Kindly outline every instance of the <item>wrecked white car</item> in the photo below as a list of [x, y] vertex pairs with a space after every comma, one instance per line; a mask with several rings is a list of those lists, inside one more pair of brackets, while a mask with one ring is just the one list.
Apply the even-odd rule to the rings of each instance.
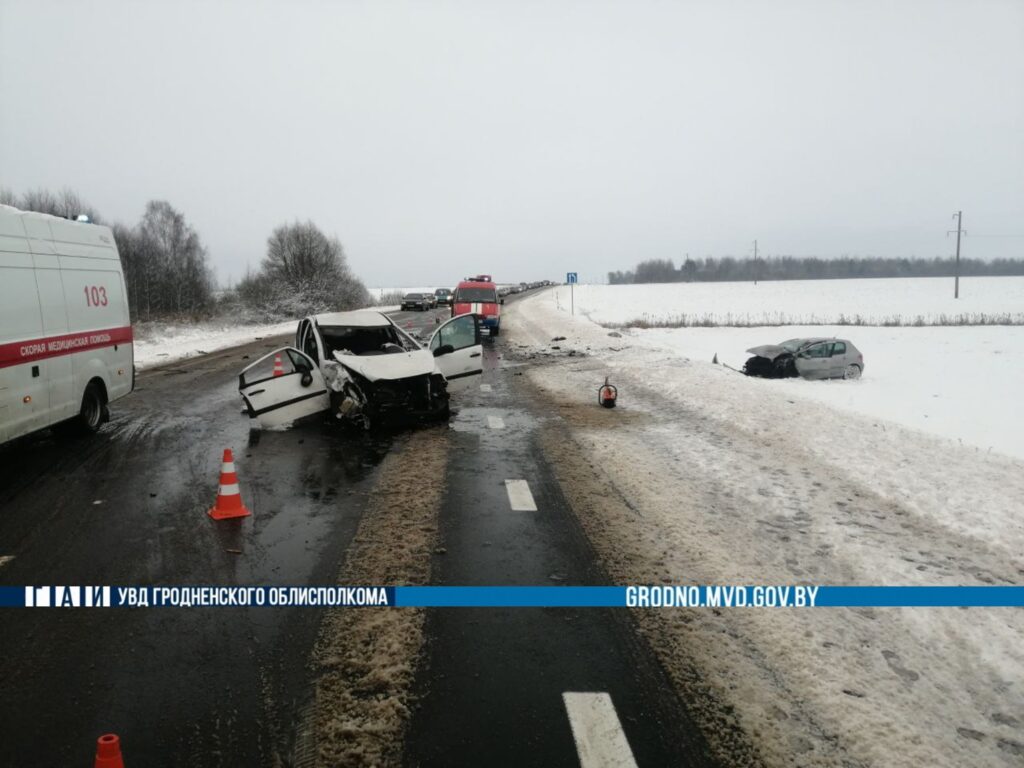
[[307, 416], [327, 411], [336, 418], [368, 429], [389, 417], [448, 418], [450, 393], [466, 387], [482, 374], [482, 344], [478, 318], [470, 314], [457, 316], [438, 326], [425, 346], [395, 324], [387, 315], [370, 309], [347, 312], [320, 314], [303, 319], [298, 325], [295, 346], [277, 349], [244, 369], [239, 376], [239, 389], [248, 415], [262, 428], [281, 428]]
[[798, 338], [785, 341], [780, 344], [759, 346], [746, 350], [754, 356], [746, 361], [742, 371], [747, 375], [768, 378], [802, 377], [808, 379], [823, 379], [834, 378], [859, 379], [864, 370], [864, 359], [860, 351], [849, 340], [832, 338]]

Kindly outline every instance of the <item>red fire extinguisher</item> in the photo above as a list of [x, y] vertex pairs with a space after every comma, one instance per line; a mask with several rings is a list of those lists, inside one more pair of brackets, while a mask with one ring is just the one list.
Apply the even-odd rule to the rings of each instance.
[[598, 390], [598, 401], [600, 405], [606, 408], [613, 408], [616, 406], [617, 394], [617, 388], [609, 383], [607, 376], [604, 383]]

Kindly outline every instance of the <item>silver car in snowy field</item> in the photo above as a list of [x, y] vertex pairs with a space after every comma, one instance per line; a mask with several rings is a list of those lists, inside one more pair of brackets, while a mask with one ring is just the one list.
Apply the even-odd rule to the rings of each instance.
[[742, 369], [746, 375], [770, 378], [802, 377], [808, 379], [859, 379], [864, 369], [863, 355], [849, 340], [817, 337], [791, 339], [776, 345], [757, 346], [746, 351], [754, 356], [749, 358]]

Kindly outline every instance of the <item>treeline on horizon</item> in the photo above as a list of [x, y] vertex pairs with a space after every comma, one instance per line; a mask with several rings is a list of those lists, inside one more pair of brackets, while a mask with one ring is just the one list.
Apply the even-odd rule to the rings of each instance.
[[[371, 301], [365, 286], [351, 272], [339, 239], [325, 235], [310, 221], [281, 224], [272, 231], [267, 242], [267, 251], [257, 271], [248, 273], [233, 290], [218, 291], [208, 252], [198, 233], [182, 213], [165, 200], [149, 200], [141, 218], [136, 224], [110, 223], [123, 267], [131, 315], [136, 320], [196, 319], [228, 315], [241, 322], [300, 316], [328, 310], [341, 310], [367, 306]], [[56, 193], [43, 189], [31, 190], [20, 195], [0, 187], [0, 204], [70, 219], [84, 213], [95, 224], [107, 223], [98, 211], [73, 190], [66, 188]]]
[[[739, 259], [732, 257], [687, 259], [677, 268], [672, 259], [653, 259], [640, 262], [632, 271], [613, 271], [608, 273], [608, 284], [749, 281], [915, 277], [952, 277], [955, 273], [954, 257], [928, 259], [868, 257], [845, 257], [834, 259], [807, 257], [778, 256], [757, 259], [749, 258]], [[997, 259], [990, 261], [960, 258], [960, 272], [961, 276], [1024, 276], [1024, 259]]]

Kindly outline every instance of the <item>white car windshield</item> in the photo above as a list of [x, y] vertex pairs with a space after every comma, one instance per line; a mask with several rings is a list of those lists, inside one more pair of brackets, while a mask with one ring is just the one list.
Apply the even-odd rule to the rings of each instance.
[[[373, 355], [406, 350], [407, 346], [405, 342], [390, 324], [380, 326], [320, 326], [320, 331], [329, 357], [333, 357], [334, 353], [358, 355]], [[400, 349], [389, 348], [388, 345], [397, 345]]]

